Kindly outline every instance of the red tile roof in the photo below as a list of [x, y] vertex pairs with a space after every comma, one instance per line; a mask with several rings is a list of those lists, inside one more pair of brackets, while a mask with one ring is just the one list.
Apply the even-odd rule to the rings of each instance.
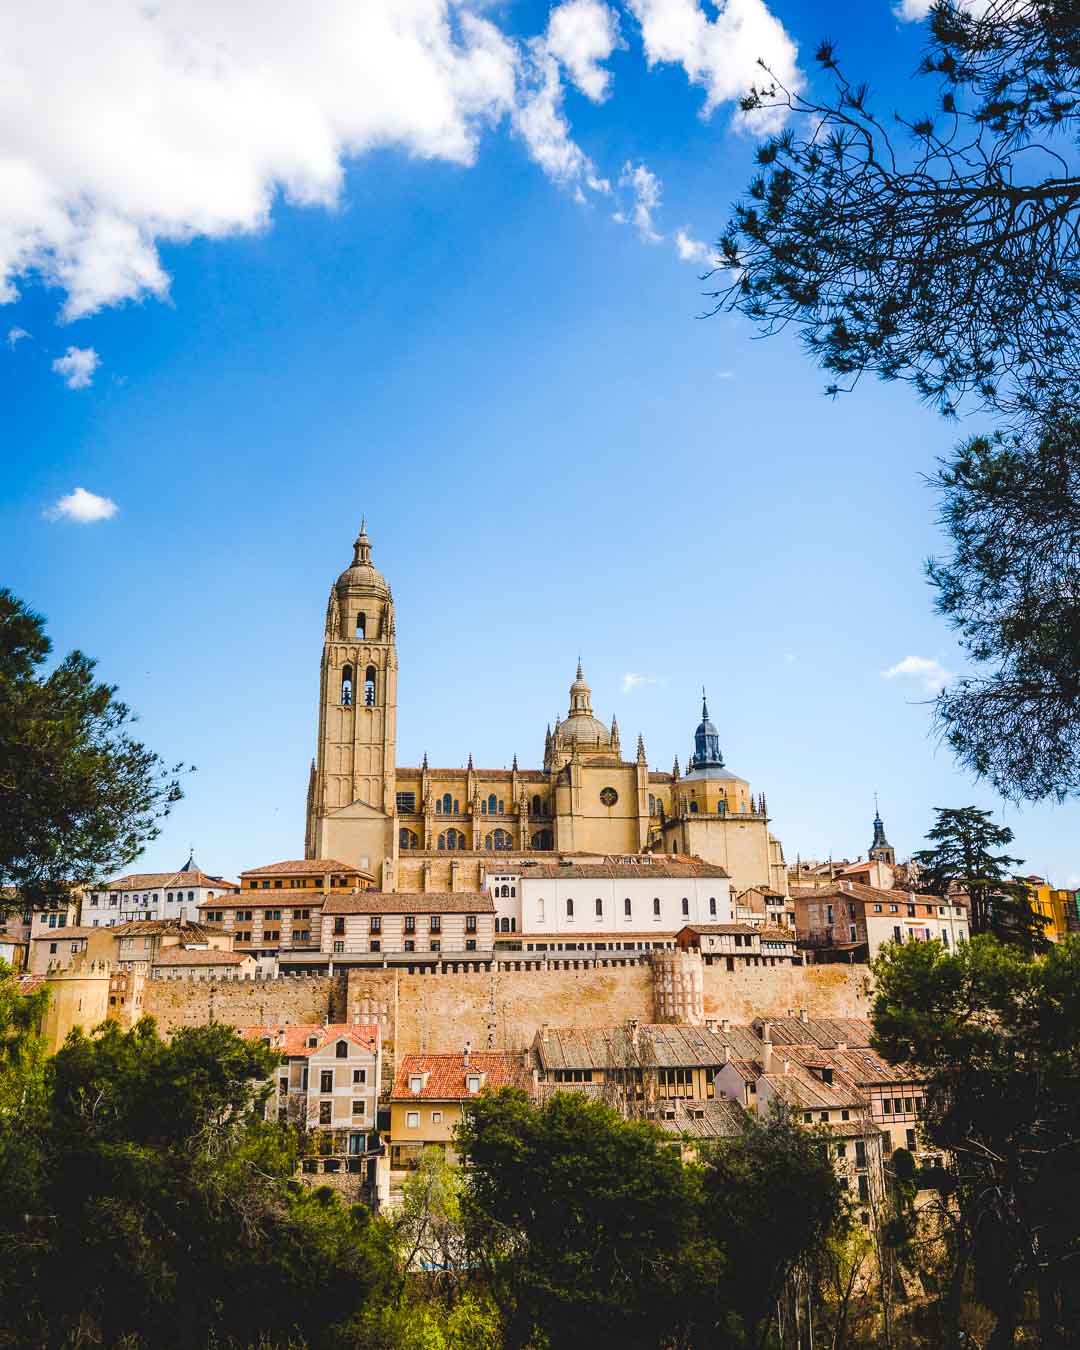
[[640, 863], [539, 863], [522, 873], [524, 879], [636, 879], [647, 880], [651, 878], [716, 879], [729, 879], [729, 874], [724, 868], [695, 859], [655, 855], [643, 855]]
[[324, 875], [332, 873], [342, 873], [369, 876], [368, 872], [357, 866], [337, 860], [312, 859], [289, 860], [245, 870], [240, 874], [241, 878], [267, 875]]
[[[522, 1056], [508, 1053], [486, 1052], [470, 1052], [467, 1067], [463, 1054], [422, 1055], [412, 1054], [404, 1056], [396, 1076], [391, 1096], [393, 1100], [463, 1100], [476, 1094], [469, 1093], [466, 1086], [466, 1075], [482, 1074], [482, 1090], [516, 1086], [529, 1092], [532, 1085], [531, 1070], [522, 1064]], [[409, 1077], [417, 1074], [426, 1075], [425, 1086], [419, 1094], [409, 1090]]]
[[367, 914], [494, 913], [494, 902], [488, 892], [432, 892], [414, 893], [398, 892], [388, 893], [368, 891], [348, 894], [329, 895], [322, 904], [323, 915]]
[[103, 889], [109, 891], [138, 891], [151, 889], [188, 888], [214, 888], [233, 885], [224, 878], [211, 876], [200, 871], [165, 873], [129, 874], [107, 882], [104, 887], [89, 887], [90, 890]]
[[[238, 1033], [247, 1040], [260, 1041], [269, 1038], [272, 1048], [280, 1050], [287, 1058], [307, 1057], [333, 1042], [344, 1039], [373, 1051], [379, 1050], [380, 1030], [377, 1024], [348, 1024], [277, 1024], [239, 1028]], [[312, 1047], [308, 1043], [313, 1037], [318, 1043]]]
[[238, 952], [177, 947], [166, 949], [157, 956], [153, 963], [154, 967], [177, 966], [191, 966], [238, 965], [254, 959], [249, 956]]

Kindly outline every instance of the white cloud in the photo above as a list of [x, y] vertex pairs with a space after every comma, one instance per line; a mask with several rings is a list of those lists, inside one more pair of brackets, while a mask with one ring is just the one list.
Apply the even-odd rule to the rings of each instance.
[[[935, 0], [898, 0], [893, 6], [893, 13], [899, 20], [907, 22], [920, 22], [928, 16]], [[959, 0], [959, 7], [969, 9], [977, 13], [985, 10], [988, 6], [989, 0]]]
[[118, 512], [118, 506], [112, 499], [95, 494], [78, 485], [70, 494], [62, 497], [43, 514], [50, 520], [67, 520], [82, 524], [88, 524], [112, 518]]
[[599, 175], [592, 161], [571, 138], [569, 125], [562, 111], [564, 89], [557, 61], [548, 51], [542, 39], [534, 39], [529, 45], [528, 55], [524, 63], [519, 99], [512, 116], [514, 128], [525, 142], [532, 158], [553, 181], [562, 186], [573, 188], [579, 199], [584, 200], [584, 187], [599, 193], [610, 192], [610, 184]]
[[31, 335], [28, 331], [20, 327], [13, 327], [8, 330], [7, 341], [9, 348], [14, 348], [21, 339], [29, 339]]
[[702, 267], [713, 268], [718, 264], [718, 256], [714, 248], [690, 236], [685, 229], [681, 228], [676, 231], [674, 238], [678, 255], [681, 261], [694, 264]]
[[664, 677], [629, 672], [622, 675], [621, 692], [628, 693], [643, 685], [659, 685], [665, 683]]
[[928, 692], [938, 693], [953, 676], [938, 660], [913, 655], [909, 655], [891, 667], [881, 672], [883, 678], [891, 680], [900, 677], [911, 677], [919, 680]]
[[580, 91], [595, 102], [604, 101], [609, 91], [610, 73], [598, 64], [608, 58], [619, 43], [617, 18], [614, 12], [599, 0], [567, 0], [551, 11], [547, 36], [547, 50], [561, 62]]
[[64, 356], [53, 360], [51, 369], [62, 376], [69, 390], [89, 387], [95, 372], [101, 363], [98, 353], [92, 348], [81, 348], [69, 345]]
[[[640, 23], [648, 64], [671, 63], [682, 65], [690, 82], [704, 87], [707, 95], [703, 114], [707, 116], [722, 102], [739, 99], [767, 77], [757, 63], [761, 58], [788, 89], [797, 89], [802, 82], [797, 63], [797, 48], [779, 21], [772, 15], [763, 0], [718, 0], [716, 17], [710, 19], [697, 0], [625, 0]], [[784, 120], [784, 110], [759, 111], [743, 121], [753, 131], [764, 135], [778, 128]]]
[[633, 205], [629, 215], [622, 211], [616, 213], [614, 218], [620, 223], [632, 223], [638, 231], [640, 237], [647, 242], [658, 242], [663, 238], [654, 229], [653, 214], [660, 206], [662, 186], [660, 179], [642, 163], [635, 165], [628, 161], [624, 164], [619, 180], [619, 186], [632, 191]]
[[734, 371], [726, 369], [716, 372], [716, 378], [722, 380], [729, 380], [734, 378]]

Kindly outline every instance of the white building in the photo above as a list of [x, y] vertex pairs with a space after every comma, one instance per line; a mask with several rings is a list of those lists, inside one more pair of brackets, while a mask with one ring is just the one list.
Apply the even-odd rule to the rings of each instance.
[[725, 869], [713, 864], [666, 859], [661, 855], [641, 855], [594, 862], [523, 863], [489, 875], [486, 883], [496, 908], [496, 946], [535, 953], [569, 951], [632, 951], [674, 947], [676, 934], [689, 923], [731, 923], [733, 918], [731, 882]]
[[182, 869], [169, 873], [128, 874], [87, 892], [82, 905], [82, 924], [91, 927], [107, 927], [135, 920], [187, 919], [193, 922], [199, 918], [197, 906], [236, 888], [223, 878], [205, 874], [191, 855]]

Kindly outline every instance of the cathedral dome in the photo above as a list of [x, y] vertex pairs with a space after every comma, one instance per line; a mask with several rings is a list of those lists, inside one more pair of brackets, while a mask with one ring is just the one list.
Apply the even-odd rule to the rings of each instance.
[[573, 714], [559, 725], [559, 742], [580, 743], [584, 746], [596, 746], [607, 749], [610, 745], [610, 732], [600, 720], [588, 714]]
[[354, 557], [351, 565], [340, 574], [335, 584], [339, 591], [354, 588], [359, 588], [388, 595], [389, 589], [384, 577], [374, 566], [371, 561], [371, 545], [362, 521], [359, 535], [354, 544]]

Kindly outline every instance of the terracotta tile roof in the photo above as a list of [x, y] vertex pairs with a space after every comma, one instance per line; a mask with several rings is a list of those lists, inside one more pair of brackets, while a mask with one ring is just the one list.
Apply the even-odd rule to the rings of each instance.
[[748, 1119], [747, 1113], [741, 1104], [731, 1099], [675, 1100], [664, 1103], [657, 1108], [655, 1117], [650, 1116], [665, 1132], [676, 1135], [703, 1138], [719, 1138], [732, 1137], [741, 1133]]
[[158, 954], [153, 963], [153, 967], [180, 966], [191, 966], [238, 965], [254, 959], [238, 952], [177, 947], [166, 949]]
[[47, 976], [43, 974], [22, 974], [14, 977], [15, 990], [20, 994], [29, 995], [34, 993], [47, 984]]
[[774, 1066], [777, 1054], [807, 1069], [818, 1067], [831, 1068], [852, 1083], [860, 1087], [919, 1082], [923, 1081], [912, 1066], [890, 1064], [870, 1049], [862, 1047], [839, 1050], [807, 1046], [787, 1045], [780, 1051], [774, 1051]]
[[523, 875], [530, 879], [637, 879], [646, 880], [650, 878], [729, 879], [727, 871], [718, 865], [704, 863], [699, 860], [662, 858], [658, 855], [641, 855], [644, 861], [638, 863], [538, 863]]
[[65, 940], [72, 938], [85, 938], [94, 933], [113, 930], [74, 925], [54, 929], [50, 928], [41, 933], [32, 935], [31, 940], [36, 942], [50, 940], [50, 941]]
[[327, 896], [321, 911], [325, 915], [371, 914], [494, 913], [494, 900], [488, 892], [464, 892], [388, 893], [367, 891]]
[[340, 894], [349, 895], [357, 893], [351, 889], [337, 888], [331, 892], [320, 889], [287, 888], [282, 889], [230, 891], [200, 903], [197, 907], [200, 911], [227, 908], [253, 908], [280, 907], [283, 900], [289, 907], [307, 907], [318, 909], [329, 895]]
[[717, 1067], [727, 1058], [751, 1057], [760, 1053], [761, 1042], [746, 1027], [731, 1027], [726, 1031], [684, 1025], [646, 1024], [638, 1028], [636, 1046], [631, 1031], [626, 1024], [603, 1028], [549, 1028], [536, 1034], [533, 1045], [545, 1072], [567, 1069], [601, 1069], [627, 1066], [658, 1067]]
[[141, 935], [163, 935], [173, 933], [185, 935], [196, 941], [214, 935], [221, 935], [224, 931], [220, 925], [210, 925], [192, 921], [182, 923], [177, 917], [159, 920], [143, 919], [134, 920], [108, 928], [88, 930], [95, 932], [104, 931], [118, 937]]
[[809, 1071], [789, 1057], [785, 1057], [790, 1068], [784, 1072], [784, 1056], [774, 1053], [770, 1073], [762, 1074], [759, 1084], [763, 1080], [786, 1102], [797, 1109], [814, 1111], [823, 1109], [860, 1108], [868, 1105], [865, 1095], [842, 1075], [837, 1075], [832, 1084], [823, 1083]]
[[311, 859], [289, 860], [245, 870], [240, 873], [241, 878], [249, 877], [291, 874], [308, 876], [338, 873], [369, 875], [364, 869], [338, 860]]
[[[307, 1057], [333, 1042], [344, 1039], [373, 1051], [379, 1049], [380, 1031], [377, 1024], [332, 1023], [328, 1024], [275, 1024], [238, 1028], [238, 1033], [247, 1040], [260, 1041], [269, 1038], [273, 1048], [290, 1058]], [[314, 1038], [318, 1043], [312, 1047], [307, 1043]]]
[[[530, 1092], [532, 1084], [531, 1070], [523, 1064], [520, 1055], [491, 1052], [471, 1052], [467, 1068], [462, 1054], [423, 1055], [413, 1054], [404, 1056], [397, 1072], [391, 1096], [391, 1100], [463, 1100], [474, 1095], [466, 1089], [466, 1076], [479, 1073], [483, 1075], [482, 1090], [516, 1086]], [[422, 1092], [416, 1093], [409, 1091], [409, 1077], [416, 1074], [427, 1075]]]
[[750, 924], [730, 923], [719, 923], [715, 924], [707, 923], [692, 923], [684, 926], [679, 932], [689, 932], [710, 935], [753, 935], [760, 934], [763, 930]]
[[[820, 1048], [833, 1049], [839, 1042], [851, 1047], [865, 1048], [870, 1045], [872, 1029], [868, 1019], [822, 1019], [810, 1018], [805, 1022], [800, 1018], [783, 1018], [779, 1019], [768, 1019], [771, 1028], [770, 1035], [774, 1045], [815, 1045]], [[760, 1035], [766, 1020], [758, 1018], [753, 1022], [754, 1032]]]
[[814, 887], [793, 887], [793, 897], [818, 900], [835, 898], [875, 903], [905, 904], [910, 903], [938, 905], [958, 903], [952, 897], [947, 902], [943, 897], [929, 894], [915, 893], [913, 900], [911, 891], [879, 888], [852, 881], [845, 881], [842, 885], [838, 882], [828, 886]]
[[167, 873], [129, 874], [107, 882], [103, 887], [89, 887], [90, 890], [123, 891], [138, 891], [154, 889], [185, 888], [215, 888], [234, 885], [221, 877], [211, 876], [200, 871], [176, 871]]
[[765, 926], [758, 930], [763, 941], [777, 941], [782, 940], [795, 944], [797, 935], [794, 929], [775, 926]]

